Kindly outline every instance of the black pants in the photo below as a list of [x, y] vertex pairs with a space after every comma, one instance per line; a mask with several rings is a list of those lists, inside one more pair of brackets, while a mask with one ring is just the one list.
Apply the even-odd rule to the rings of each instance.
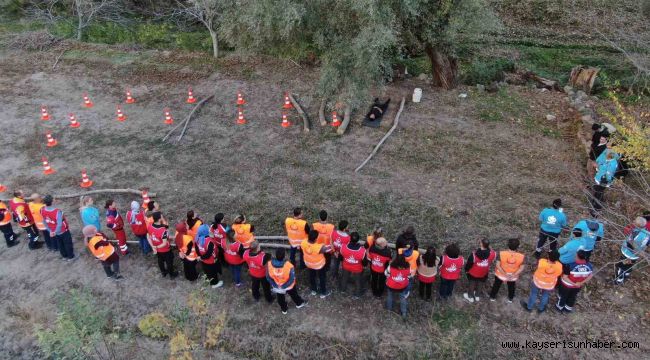
[[183, 269], [185, 278], [190, 281], [195, 281], [198, 277], [198, 273], [196, 268], [197, 262], [197, 260], [194, 260], [182, 259], [183, 265]]
[[563, 308], [568, 311], [573, 311], [580, 288], [570, 288], [565, 286], [564, 284], [560, 283], [559, 288], [560, 296], [557, 305], [558, 308]]
[[432, 287], [433, 283], [425, 283], [420, 281], [419, 284], [419, 293], [420, 297], [426, 300], [430, 300], [431, 299]]
[[440, 283], [439, 292], [440, 296], [442, 299], [446, 299], [450, 297], [452, 295], [454, 287], [456, 280], [450, 280], [442, 278], [440, 278]]
[[43, 231], [40, 231], [41, 235], [43, 238], [47, 248], [54, 251], [58, 250], [58, 245], [56, 241], [51, 237], [48, 230], [47, 229]]
[[265, 298], [268, 303], [272, 303], [273, 299], [272, 294], [270, 288], [270, 284], [266, 278], [267, 277], [257, 278], [251, 276], [251, 288], [253, 297], [257, 302], [261, 297], [260, 290], [260, 285], [261, 285]]
[[114, 261], [110, 262], [106, 261], [102, 261], [102, 265], [107, 277], [112, 277], [118, 274], [119, 274], [119, 258], [118, 258]]
[[379, 273], [380, 272], [371, 271], [371, 286], [372, 292], [375, 297], [381, 297], [383, 294], [385, 287], [386, 278], [384, 273], [383, 272]]
[[[304, 301], [300, 296], [295, 286], [292, 289], [287, 291], [287, 294], [291, 297], [292, 301], [296, 304], [296, 306], [302, 305]], [[277, 299], [282, 311], [286, 311], [288, 310], [288, 306], [286, 301], [285, 294], [277, 294]]]
[[163, 276], [167, 276], [169, 274], [171, 278], [177, 276], [177, 272], [174, 269], [174, 261], [173, 255], [171, 250], [166, 252], [159, 252], [156, 254], [159, 268]]
[[628, 258], [622, 255], [621, 259], [615, 266], [616, 269], [615, 280], [622, 282], [628, 277], [629, 277], [632, 271], [632, 267], [636, 264], [637, 260], [628, 259]]
[[342, 274], [339, 280], [339, 290], [342, 292], [346, 292], [348, 283], [350, 279], [352, 279], [355, 287], [353, 294], [354, 296], [361, 297], [363, 294], [363, 272], [355, 273], [346, 270], [342, 270]]
[[214, 262], [216, 263], [210, 264], [202, 263], [202, 267], [204, 272], [205, 272], [206, 276], [209, 281], [211, 286], [216, 285], [219, 281], [219, 275], [221, 271], [220, 265], [218, 262]]
[[[327, 294], [326, 277], [327, 273], [325, 267], [317, 270], [308, 268], [309, 278], [311, 291], [318, 292], [320, 291], [320, 294], [323, 295]], [[318, 285], [317, 282], [317, 277], [318, 279]]]
[[[300, 247], [293, 247], [293, 245], [290, 249], [290, 261], [294, 266], [299, 268], [300, 269], [305, 269], [306, 267], [305, 263], [304, 262], [304, 258], [302, 250]], [[299, 266], [296, 265], [296, 253], [300, 254], [299, 255]]]
[[39, 235], [38, 230], [32, 225], [29, 226], [21, 227], [25, 233], [26, 233], [29, 240], [28, 246], [31, 250], [39, 248], [41, 244], [38, 243]]
[[12, 225], [11, 223], [7, 223], [7, 224], [0, 226], [0, 230], [3, 234], [7, 244], [7, 246], [12, 246], [16, 238], [16, 235], [13, 230]]
[[552, 233], [541, 230], [538, 237], [538, 241], [536, 249], [536, 253], [541, 253], [544, 246], [547, 240], [549, 241], [549, 245], [550, 251], [557, 249], [557, 238], [559, 237], [560, 233]]
[[594, 210], [598, 211], [602, 209], [604, 201], [604, 197], [605, 191], [607, 187], [599, 185], [593, 185], [592, 188], [592, 196], [590, 199], [591, 204]]
[[[491, 299], [495, 299], [499, 291], [501, 286], [504, 281], [499, 278], [495, 276], [494, 284], [493, 285], [489, 295]], [[511, 302], [513, 299], [515, 294], [516, 282], [514, 281], [507, 281], [506, 284], [507, 284], [508, 294], [508, 298]]]
[[64, 233], [55, 236], [54, 238], [58, 245], [59, 251], [63, 258], [70, 259], [74, 258], [74, 253], [71, 234], [69, 230]]

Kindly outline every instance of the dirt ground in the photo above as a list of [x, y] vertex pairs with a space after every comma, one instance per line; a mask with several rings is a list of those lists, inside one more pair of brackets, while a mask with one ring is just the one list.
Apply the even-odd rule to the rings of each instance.
[[[229, 220], [242, 211], [256, 227], [258, 235], [282, 235], [281, 222], [294, 206], [303, 206], [310, 221], [324, 207], [335, 221], [346, 218], [363, 235], [379, 223], [393, 240], [406, 225], [414, 225], [422, 247], [435, 244], [440, 252], [446, 243], [458, 242], [467, 254], [479, 235], [488, 236], [499, 250], [508, 236], [521, 236], [527, 253], [533, 250], [539, 211], [557, 197], [563, 197], [572, 224], [580, 217], [583, 157], [571, 137], [575, 118], [561, 94], [511, 87], [502, 94], [483, 94], [467, 88], [448, 92], [435, 91], [414, 79], [398, 82], [376, 93], [393, 99], [382, 130], [359, 126], [360, 109], [346, 135], [338, 137], [330, 127], [320, 128], [316, 114], [319, 102], [313, 89], [314, 70], [287, 62], [229, 58], [213, 63], [196, 56], [154, 51], [137, 52], [92, 46], [67, 51], [54, 71], [51, 66], [61, 50], [35, 53], [3, 50], [0, 54], [0, 124], [3, 155], [0, 159], [0, 180], [11, 189], [58, 194], [77, 192], [80, 170], [86, 167], [96, 189], [151, 187], [170, 222], [180, 220], [190, 208], [209, 221], [216, 212], [225, 212]], [[452, 357], [555, 358], [619, 358], [648, 354], [648, 309], [646, 299], [634, 291], [635, 282], [647, 281], [647, 275], [638, 276], [622, 289], [608, 284], [612, 269], [607, 266], [581, 294], [576, 315], [527, 314], [517, 305], [499, 301], [469, 305], [460, 299], [466, 281], [460, 280], [453, 303], [445, 305], [410, 298], [408, 324], [386, 310], [368, 294], [359, 302], [337, 292], [325, 300], [308, 296], [306, 274], [299, 274], [300, 289], [311, 301], [307, 308], [281, 315], [276, 305], [254, 304], [247, 289], [235, 289], [226, 274], [226, 287], [218, 290], [217, 307], [228, 315], [218, 350], [200, 356], [208, 358], [351, 358], [368, 359]], [[34, 328], [51, 326], [56, 316], [55, 296], [72, 288], [89, 288], [101, 303], [111, 307], [115, 322], [135, 330], [140, 317], [155, 310], [166, 311], [182, 305], [188, 292], [200, 285], [160, 278], [154, 258], [133, 254], [120, 262], [126, 280], [117, 284], [105, 279], [101, 267], [82, 248], [77, 200], [63, 200], [58, 204], [66, 211], [81, 259], [70, 264], [45, 251], [30, 252], [24, 244], [14, 248], [0, 247], [0, 296], [4, 305], [0, 311], [0, 357], [29, 359], [41, 357]], [[501, 348], [500, 341], [545, 340], [620, 340], [641, 342], [641, 350], [512, 350]], [[163, 124], [163, 109], [168, 106], [178, 122], [193, 108], [184, 102], [188, 85], [199, 99], [217, 94], [202, 110], [178, 145], [160, 142], [169, 127]], [[408, 102], [396, 131], [360, 174], [354, 171], [389, 127], [401, 96], [408, 96], [414, 87], [425, 86], [423, 101], [418, 104]], [[312, 119], [312, 132], [304, 134], [299, 126], [280, 127], [282, 95], [288, 88], [297, 95]], [[137, 350], [121, 353], [124, 359], [163, 358], [170, 352], [167, 344], [137, 336]], [[506, 96], [503, 121], [482, 121], [481, 110], [497, 96]], [[125, 88], [131, 89], [137, 103], [121, 105], [128, 119], [122, 123], [115, 121], [115, 105], [123, 102]], [[245, 93], [247, 125], [236, 126], [236, 91]], [[525, 104], [526, 117], [508, 115], [509, 97]], [[606, 249], [595, 256], [597, 268], [614, 259], [616, 250]], [[39, 162], [44, 154], [58, 173], [44, 177]], [[45, 148], [44, 130], [51, 130], [60, 143], [56, 148]], [[39, 105], [47, 105], [54, 119], [46, 123], [39, 120]], [[528, 294], [529, 270], [519, 284], [518, 299]], [[82, 127], [69, 129], [66, 113], [75, 112]], [[82, 108], [82, 92], [87, 92], [96, 105], [92, 109]], [[115, 196], [123, 214], [133, 196]], [[556, 114], [558, 121], [548, 122], [545, 114]], [[95, 200], [100, 206], [107, 198], [99, 195]], [[301, 125], [294, 112], [290, 120]]]

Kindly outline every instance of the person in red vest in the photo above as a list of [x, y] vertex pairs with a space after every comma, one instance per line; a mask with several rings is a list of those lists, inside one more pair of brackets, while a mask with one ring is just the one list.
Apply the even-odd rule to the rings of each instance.
[[266, 276], [271, 286], [271, 291], [277, 295], [277, 300], [283, 314], [287, 314], [288, 310], [288, 306], [285, 297], [286, 294], [288, 294], [298, 309], [304, 307], [307, 303], [307, 301], [301, 298], [296, 287], [296, 282], [295, 269], [292, 263], [285, 259], [285, 249], [281, 248], [277, 248], [275, 254], [275, 258], [271, 259], [267, 264]]
[[349, 224], [347, 220], [341, 220], [338, 224], [337, 230], [334, 231], [331, 236], [332, 248], [331, 266], [330, 269], [332, 269], [334, 277], [337, 278], [341, 261], [340, 254], [340, 249], [350, 241], [350, 236], [348, 230]]
[[251, 289], [254, 300], [257, 302], [261, 299], [260, 290], [260, 286], [261, 286], [266, 300], [269, 304], [273, 302], [273, 299], [271, 291], [270, 284], [266, 278], [266, 272], [267, 264], [271, 259], [271, 255], [266, 253], [262, 250], [259, 242], [255, 240], [250, 245], [250, 249], [245, 249], [241, 246], [242, 253], [242, 257], [247, 264], [251, 281]]
[[152, 224], [148, 225], [149, 242], [153, 250], [154, 254], [156, 254], [159, 268], [163, 277], [169, 275], [172, 280], [179, 274], [174, 268], [174, 260], [169, 241], [168, 226], [163, 223], [163, 215], [158, 211], [156, 211], [151, 214], [152, 218]]
[[24, 199], [24, 194], [22, 190], [18, 190], [14, 192], [14, 197], [10, 200], [9, 205], [15, 222], [24, 230], [28, 237], [29, 241], [28, 248], [32, 250], [40, 248], [43, 244], [39, 242], [39, 232], [35, 225], [35, 222], [28, 205]]
[[119, 257], [113, 245], [111, 244], [103, 233], [97, 231], [97, 228], [93, 225], [87, 225], [82, 230], [83, 235], [87, 239], [86, 244], [92, 255], [101, 262], [107, 277], [117, 281], [123, 278], [120, 274]]
[[74, 254], [74, 250], [71, 233], [70, 233], [67, 220], [63, 213], [63, 211], [53, 206], [54, 198], [50, 195], [46, 195], [43, 199], [45, 206], [41, 208], [41, 214], [49, 232], [51, 237], [57, 242], [59, 251], [62, 257], [67, 261], [73, 261], [77, 259]]
[[392, 258], [391, 250], [387, 246], [387, 240], [382, 237], [378, 237], [367, 251], [367, 259], [370, 264], [371, 276], [371, 289], [374, 296], [378, 298], [381, 297], [384, 291], [386, 281], [385, 272]]
[[[225, 215], [222, 213], [218, 213], [214, 215], [214, 220], [210, 227], [211, 236], [217, 246], [221, 247], [221, 243], [222, 244], [227, 234], [229, 227], [224, 224], [224, 219]], [[221, 264], [225, 263], [224, 255], [224, 251], [218, 251], [218, 256], [217, 261], [219, 265], [219, 274], [221, 274]]]
[[350, 239], [349, 243], [341, 247], [340, 252], [341, 252], [342, 266], [343, 272], [339, 284], [339, 288], [341, 292], [346, 292], [349, 280], [352, 279], [355, 285], [355, 290], [353, 293], [353, 299], [359, 299], [363, 294], [363, 271], [367, 261], [366, 258], [366, 249], [359, 242], [360, 235], [356, 232], [352, 232], [350, 235]]
[[406, 319], [408, 306], [407, 299], [409, 295], [408, 286], [409, 286], [410, 268], [410, 264], [405, 259], [403, 255], [398, 254], [385, 271], [386, 281], [386, 286], [388, 289], [388, 295], [386, 301], [386, 307], [389, 311], [393, 311], [393, 296], [398, 294], [400, 301], [400, 311], [403, 318]]
[[0, 200], [0, 229], [3, 234], [8, 248], [15, 246], [20, 241], [17, 239], [18, 235], [13, 230], [11, 222], [12, 218], [11, 211], [4, 202]]
[[118, 241], [119, 249], [122, 255], [128, 254], [128, 248], [126, 234], [124, 230], [124, 221], [117, 208], [117, 205], [113, 199], [110, 199], [105, 202], [106, 218], [107, 227], [113, 231], [115, 236]]
[[496, 252], [490, 248], [490, 244], [488, 238], [479, 238], [479, 248], [475, 250], [469, 255], [465, 268], [466, 274], [469, 281], [469, 287], [468, 292], [463, 294], [465, 300], [471, 303], [480, 301], [479, 294], [483, 284], [487, 281], [491, 265], [494, 261], [496, 257]]
[[223, 281], [219, 280], [219, 274], [221, 274], [221, 264], [219, 260], [219, 249], [220, 245], [211, 233], [210, 228], [206, 225], [202, 225], [198, 230], [197, 235], [194, 240], [194, 244], [195, 250], [202, 264], [202, 267], [210, 284], [213, 289], [219, 288], [223, 286]]
[[[309, 232], [307, 240], [303, 240], [301, 244], [301, 249], [304, 261], [308, 270], [311, 292], [311, 296], [316, 296], [320, 290], [320, 298], [324, 299], [332, 293], [327, 291], [326, 282], [326, 271], [327, 271], [325, 254], [329, 252], [329, 246], [317, 242], [319, 237], [319, 232], [314, 229]], [[317, 285], [316, 279], [319, 279], [320, 288]]]
[[224, 252], [225, 261], [228, 265], [231, 271], [232, 276], [233, 280], [235, 286], [239, 288], [242, 284], [241, 277], [241, 271], [242, 265], [244, 261], [241, 255], [243, 246], [241, 243], [234, 240], [235, 232], [231, 229], [226, 235], [223, 239], [221, 246]]
[[196, 267], [198, 260], [198, 256], [194, 244], [194, 238], [188, 234], [186, 223], [178, 223], [175, 227], [176, 232], [175, 237], [175, 243], [179, 252], [179, 256], [183, 263], [183, 270], [185, 278], [190, 281], [195, 281], [198, 277], [198, 273]]
[[429, 246], [426, 250], [425, 254], [420, 255], [417, 261], [417, 276], [419, 283], [419, 294], [420, 298], [426, 301], [431, 300], [432, 290], [440, 260], [436, 255], [436, 250], [433, 246]]
[[499, 255], [499, 261], [496, 262], [494, 283], [489, 296], [491, 301], [495, 301], [499, 290], [503, 282], [507, 283], [508, 295], [508, 303], [512, 303], [515, 293], [516, 282], [525, 268], [524, 259], [525, 261], [525, 254], [516, 251], [520, 245], [520, 240], [516, 238], [512, 238], [508, 240], [508, 249], [500, 252]]
[[452, 295], [455, 283], [460, 277], [464, 263], [464, 258], [460, 254], [460, 250], [457, 244], [453, 243], [447, 246], [441, 259], [439, 272], [440, 276], [440, 280], [439, 295], [442, 300], [446, 300]]
[[127, 211], [126, 218], [130, 226], [132, 233], [135, 235], [139, 242], [139, 244], [143, 254], [145, 255], [152, 251], [147, 239], [147, 226], [145, 214], [141, 209], [140, 203], [136, 201], [131, 201], [131, 210]]

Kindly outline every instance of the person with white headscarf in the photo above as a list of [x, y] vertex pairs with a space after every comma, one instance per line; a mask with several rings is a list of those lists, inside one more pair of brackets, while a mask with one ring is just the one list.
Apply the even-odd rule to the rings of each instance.
[[130, 207], [132, 209], [127, 212], [126, 219], [130, 226], [133, 233], [138, 239], [140, 247], [142, 251], [145, 255], [151, 252], [152, 250], [147, 240], [147, 227], [145, 215], [137, 201], [132, 201]]

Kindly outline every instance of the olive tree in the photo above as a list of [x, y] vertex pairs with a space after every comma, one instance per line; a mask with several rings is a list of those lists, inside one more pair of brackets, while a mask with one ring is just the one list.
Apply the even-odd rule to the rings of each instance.
[[218, 32], [223, 12], [225, 7], [235, 8], [235, 3], [230, 0], [189, 0], [184, 2], [178, 2], [178, 6], [172, 14], [174, 16], [178, 16], [194, 20], [200, 22], [208, 31], [210, 35], [213, 51], [213, 57], [216, 58], [219, 56], [219, 41]]

